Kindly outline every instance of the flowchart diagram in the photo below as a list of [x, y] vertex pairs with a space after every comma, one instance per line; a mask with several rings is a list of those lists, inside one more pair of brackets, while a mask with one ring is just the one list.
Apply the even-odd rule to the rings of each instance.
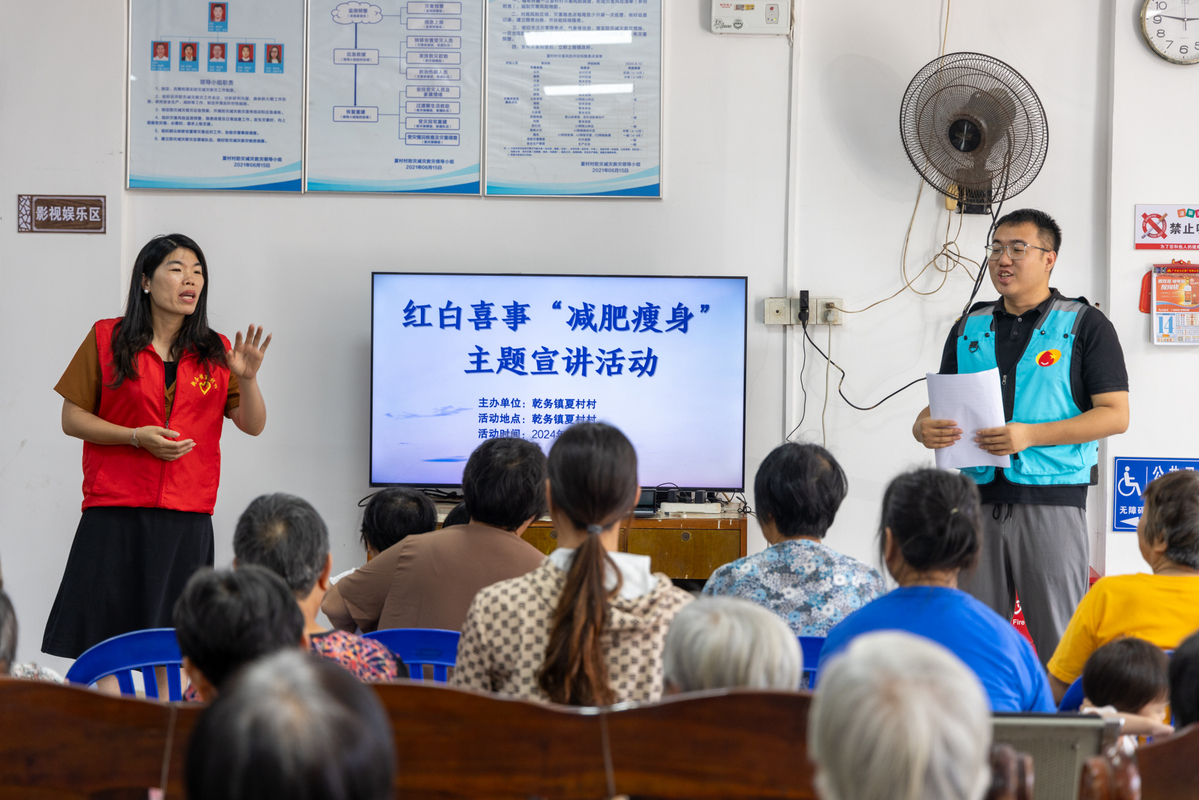
[[[312, 81], [315, 90], [310, 100], [310, 127], [316, 123], [316, 141], [328, 141], [333, 148], [328, 154], [352, 184], [339, 187], [353, 190], [406, 191], [446, 190], [429, 183], [430, 174], [448, 176], [473, 166], [477, 172], [481, 119], [480, 102], [482, 22], [481, 0], [408, 0], [391, 8], [368, 2], [343, 2], [331, 8], [328, 21], [313, 29]], [[315, 162], [312, 169], [322, 177], [309, 179], [309, 189], [325, 189], [326, 168]], [[377, 156], [373, 170], [359, 172], [363, 148]], [[336, 151], [350, 142], [355, 142], [359, 153], [337, 155]], [[386, 135], [352, 132], [356, 126], [381, 129]], [[385, 163], [391, 180], [379, 180], [379, 170]]]

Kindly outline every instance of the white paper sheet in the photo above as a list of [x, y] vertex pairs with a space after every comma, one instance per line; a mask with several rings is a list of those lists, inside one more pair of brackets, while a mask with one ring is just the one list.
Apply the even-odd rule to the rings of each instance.
[[1010, 456], [995, 456], [980, 448], [974, 441], [976, 431], [987, 428], [1001, 427], [1006, 424], [998, 369], [993, 369], [982, 372], [963, 374], [927, 374], [930, 411], [933, 419], [954, 420], [963, 432], [961, 438], [949, 447], [937, 449], [935, 455], [937, 467], [943, 469], [973, 467], [1010, 467]]

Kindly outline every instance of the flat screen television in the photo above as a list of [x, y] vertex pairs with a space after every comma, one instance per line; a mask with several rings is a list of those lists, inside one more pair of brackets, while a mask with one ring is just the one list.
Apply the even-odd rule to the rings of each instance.
[[523, 275], [511, 274], [374, 273], [372, 277], [370, 484], [431, 487], [459, 487], [466, 460], [481, 440], [513, 435], [539, 444], [547, 453], [557, 435], [578, 421], [604, 421], [621, 428], [637, 449], [640, 485], [731, 491], [743, 490], [747, 282], [745, 277]]

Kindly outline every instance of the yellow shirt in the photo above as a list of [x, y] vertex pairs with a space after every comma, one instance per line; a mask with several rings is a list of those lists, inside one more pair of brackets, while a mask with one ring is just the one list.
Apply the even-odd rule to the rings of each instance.
[[1106, 577], [1097, 581], [1079, 604], [1047, 667], [1050, 674], [1069, 685], [1080, 676], [1086, 661], [1094, 650], [1120, 637], [1133, 636], [1144, 639], [1163, 649], [1174, 649], [1184, 639], [1199, 628], [1199, 576], [1161, 576], [1145, 574]]

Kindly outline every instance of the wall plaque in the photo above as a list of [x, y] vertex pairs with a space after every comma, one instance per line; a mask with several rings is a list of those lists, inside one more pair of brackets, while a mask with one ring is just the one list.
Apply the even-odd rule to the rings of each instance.
[[22, 195], [18, 195], [17, 232], [53, 232], [106, 233], [106, 196]]

